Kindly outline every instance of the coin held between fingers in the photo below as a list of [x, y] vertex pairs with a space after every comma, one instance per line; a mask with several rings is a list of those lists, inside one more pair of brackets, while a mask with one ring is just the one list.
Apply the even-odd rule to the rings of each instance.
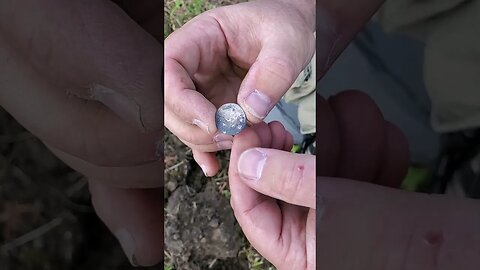
[[232, 103], [228, 103], [221, 106], [217, 111], [215, 117], [216, 124], [218, 131], [224, 134], [229, 135], [235, 135], [241, 132], [246, 127], [247, 123], [246, 115], [242, 108], [238, 104]]

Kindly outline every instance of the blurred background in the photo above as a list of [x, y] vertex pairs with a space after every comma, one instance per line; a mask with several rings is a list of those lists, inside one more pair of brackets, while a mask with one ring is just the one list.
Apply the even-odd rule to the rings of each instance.
[[54, 156], [50, 152], [42, 143], [17, 123], [10, 115], [0, 108], [0, 270], [68, 270], [93, 269], [97, 270], [132, 269], [116, 240], [97, 217], [91, 206], [87, 183], [83, 176], [70, 169]]

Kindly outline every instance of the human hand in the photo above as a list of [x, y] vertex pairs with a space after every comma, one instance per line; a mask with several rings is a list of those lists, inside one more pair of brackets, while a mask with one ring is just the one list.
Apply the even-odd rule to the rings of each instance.
[[[117, 235], [131, 261], [141, 265], [151, 265], [159, 262], [163, 257], [163, 195], [162, 184], [163, 166], [158, 151], [162, 141], [162, 56], [163, 48], [157, 40], [163, 40], [161, 3], [149, 1], [122, 1], [122, 8], [111, 1], [33, 1], [29, 0], [11, 1], [0, 1], [0, 104], [27, 129], [42, 140], [53, 152], [70, 166], [88, 177], [94, 205], [99, 215], [113, 233]], [[153, 188], [149, 189], [126, 189], [122, 188]]]
[[232, 137], [218, 133], [215, 123], [215, 113], [217, 108], [228, 102], [236, 102], [245, 110], [249, 121], [253, 123], [259, 123], [285, 93], [311, 59], [315, 50], [314, 26], [315, 22], [314, 1], [289, 1], [261, 0], [218, 8], [201, 14], [170, 35], [165, 41], [165, 126], [193, 150], [194, 158], [208, 176], [215, 175], [219, 168], [219, 164], [212, 152], [232, 147]]
[[247, 129], [235, 137], [230, 159], [229, 176], [231, 195], [231, 203], [235, 216], [247, 238], [255, 249], [279, 269], [315, 269], [315, 208], [315, 156], [295, 154], [288, 152], [292, 145], [292, 137], [279, 122], [273, 122], [269, 124], [261, 123]]
[[[405, 174], [408, 164], [408, 147], [405, 139], [399, 130], [384, 120], [378, 108], [368, 96], [356, 91], [347, 91], [331, 98], [327, 101], [320, 97], [317, 101], [317, 115], [319, 122], [317, 129], [317, 156], [301, 155], [286, 152], [291, 146], [291, 137], [279, 123], [260, 124], [246, 130], [235, 137], [231, 155], [229, 173], [232, 208], [247, 238], [258, 251], [280, 269], [316, 269], [316, 248], [315, 219], [325, 211], [324, 197], [316, 196], [316, 186], [325, 176], [346, 177], [365, 182], [371, 182], [386, 186], [398, 187]], [[319, 241], [324, 249], [329, 245], [323, 245], [324, 240], [333, 241], [335, 239], [322, 234]], [[340, 220], [336, 225], [341, 227]], [[325, 179], [336, 180], [330, 177]]]

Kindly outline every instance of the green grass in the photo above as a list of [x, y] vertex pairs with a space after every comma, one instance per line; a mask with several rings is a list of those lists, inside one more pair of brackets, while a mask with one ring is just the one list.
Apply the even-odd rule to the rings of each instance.
[[248, 261], [249, 269], [252, 270], [275, 270], [275, 267], [272, 266], [267, 262], [265, 260], [253, 247], [249, 246], [246, 246], [240, 253], [246, 257]]
[[165, 38], [171, 33], [182, 26], [185, 23], [196, 16], [207, 10], [214, 8], [215, 6], [212, 1], [200, 0], [165, 0], [165, 13], [164, 34]]

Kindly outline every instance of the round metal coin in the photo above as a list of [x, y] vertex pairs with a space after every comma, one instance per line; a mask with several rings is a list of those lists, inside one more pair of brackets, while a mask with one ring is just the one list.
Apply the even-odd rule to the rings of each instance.
[[232, 103], [228, 103], [223, 105], [217, 110], [215, 118], [216, 122], [217, 129], [222, 133], [228, 135], [235, 135], [241, 132], [246, 126], [246, 115], [242, 108], [238, 104]]

